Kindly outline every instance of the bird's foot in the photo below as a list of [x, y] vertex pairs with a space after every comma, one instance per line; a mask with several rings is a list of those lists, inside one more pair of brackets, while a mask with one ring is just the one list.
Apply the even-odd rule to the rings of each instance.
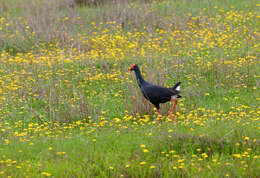
[[173, 122], [176, 118], [176, 117], [171, 111], [169, 115], [169, 116], [172, 120]]
[[162, 115], [160, 114], [159, 113], [157, 119], [160, 124], [162, 121]]

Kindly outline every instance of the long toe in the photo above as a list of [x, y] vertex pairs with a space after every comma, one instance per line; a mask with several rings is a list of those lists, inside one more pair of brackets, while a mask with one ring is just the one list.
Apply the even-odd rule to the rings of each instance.
[[172, 113], [171, 111], [169, 115], [171, 119], [175, 119], [176, 117], [174, 113], [173, 115], [173, 111]]

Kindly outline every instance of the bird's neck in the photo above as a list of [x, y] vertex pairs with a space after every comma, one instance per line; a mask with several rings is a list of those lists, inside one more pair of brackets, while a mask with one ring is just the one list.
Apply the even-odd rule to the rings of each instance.
[[136, 70], [135, 72], [137, 81], [139, 82], [137, 83], [141, 83], [140, 84], [144, 82], [144, 80], [141, 74], [140, 70]]

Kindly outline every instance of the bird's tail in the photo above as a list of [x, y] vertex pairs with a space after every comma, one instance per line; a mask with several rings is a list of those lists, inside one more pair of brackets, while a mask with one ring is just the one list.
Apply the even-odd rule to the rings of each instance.
[[172, 88], [174, 90], [180, 91], [180, 86], [181, 82], [179, 82], [175, 84]]

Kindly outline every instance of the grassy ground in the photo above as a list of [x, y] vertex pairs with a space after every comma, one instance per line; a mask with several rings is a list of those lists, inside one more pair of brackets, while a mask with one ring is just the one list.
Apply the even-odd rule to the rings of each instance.
[[[258, 177], [260, 170], [260, 113], [259, 78], [260, 74], [259, 53], [259, 4], [254, 1], [189, 1], [128, 2], [124, 1], [115, 4], [107, 3], [103, 5], [87, 7], [71, 5], [71, 1], [29, 1], [2, 1], [0, 8], [0, 80], [1, 84], [0, 91], [0, 176], [6, 177], [183, 177]], [[153, 106], [144, 99], [136, 83], [134, 73], [129, 73], [129, 66], [134, 63], [138, 63], [146, 80], [163, 86], [173, 86], [176, 82], [181, 81], [183, 99], [179, 100], [175, 113], [175, 119], [167, 115], [170, 108], [169, 104], [162, 105], [162, 123], [158, 122], [158, 116]]]

